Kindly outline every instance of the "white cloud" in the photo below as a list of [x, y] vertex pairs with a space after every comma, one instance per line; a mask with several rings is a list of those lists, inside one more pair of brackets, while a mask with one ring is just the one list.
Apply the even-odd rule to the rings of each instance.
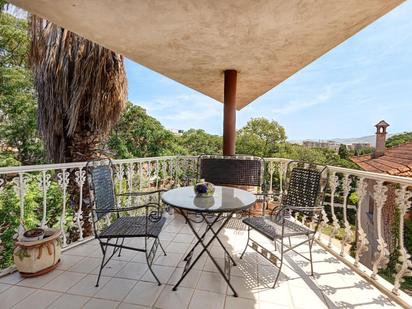
[[164, 125], [169, 128], [187, 129], [192, 128], [204, 128], [207, 130], [213, 127], [212, 131], [216, 131], [215, 125], [217, 124], [219, 128], [222, 120], [223, 110], [223, 105], [220, 103], [202, 94], [181, 94], [174, 96], [164, 96], [155, 98], [149, 101], [138, 101], [133, 103], [139, 105], [146, 109], [148, 113], [158, 119]]

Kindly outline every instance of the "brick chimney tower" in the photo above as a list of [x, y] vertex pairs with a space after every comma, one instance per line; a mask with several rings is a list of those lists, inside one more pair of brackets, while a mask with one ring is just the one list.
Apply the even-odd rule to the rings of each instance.
[[376, 146], [375, 151], [373, 154], [373, 158], [377, 158], [383, 156], [385, 152], [385, 148], [386, 138], [387, 133], [386, 128], [389, 127], [389, 124], [383, 120], [382, 120], [374, 126], [377, 128], [376, 135]]

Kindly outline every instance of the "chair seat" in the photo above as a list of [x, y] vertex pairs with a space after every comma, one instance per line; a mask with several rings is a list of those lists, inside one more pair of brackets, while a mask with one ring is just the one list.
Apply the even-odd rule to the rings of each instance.
[[146, 231], [146, 216], [136, 216], [134, 217], [121, 217], [119, 218], [101, 232], [99, 236], [100, 238], [131, 237], [142, 237], [146, 236], [151, 237], [158, 237], [167, 218], [162, 217], [159, 221], [153, 222], [147, 219], [147, 234]]
[[[273, 220], [269, 217], [265, 216], [266, 217], [249, 217], [242, 220], [244, 224], [245, 224], [259, 232], [268, 238], [272, 240], [278, 239], [282, 238], [282, 224], [280, 220], [277, 221]], [[287, 237], [303, 235], [308, 235], [316, 233], [307, 227], [300, 224], [292, 221], [288, 219], [285, 219], [284, 232], [283, 237]]]

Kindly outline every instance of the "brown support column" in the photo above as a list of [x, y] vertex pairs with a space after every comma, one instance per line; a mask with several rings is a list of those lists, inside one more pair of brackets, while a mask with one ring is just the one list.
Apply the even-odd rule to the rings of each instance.
[[235, 155], [236, 124], [236, 94], [237, 74], [237, 70], [224, 70], [224, 109], [223, 132], [223, 155]]

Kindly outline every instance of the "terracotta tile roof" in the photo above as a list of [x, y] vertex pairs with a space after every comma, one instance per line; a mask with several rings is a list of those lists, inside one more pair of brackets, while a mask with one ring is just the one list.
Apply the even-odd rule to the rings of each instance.
[[350, 159], [365, 171], [385, 173], [392, 175], [412, 177], [412, 141], [401, 145], [386, 149], [384, 155], [378, 158], [374, 158], [370, 155], [366, 155], [350, 157], [352, 158]]

